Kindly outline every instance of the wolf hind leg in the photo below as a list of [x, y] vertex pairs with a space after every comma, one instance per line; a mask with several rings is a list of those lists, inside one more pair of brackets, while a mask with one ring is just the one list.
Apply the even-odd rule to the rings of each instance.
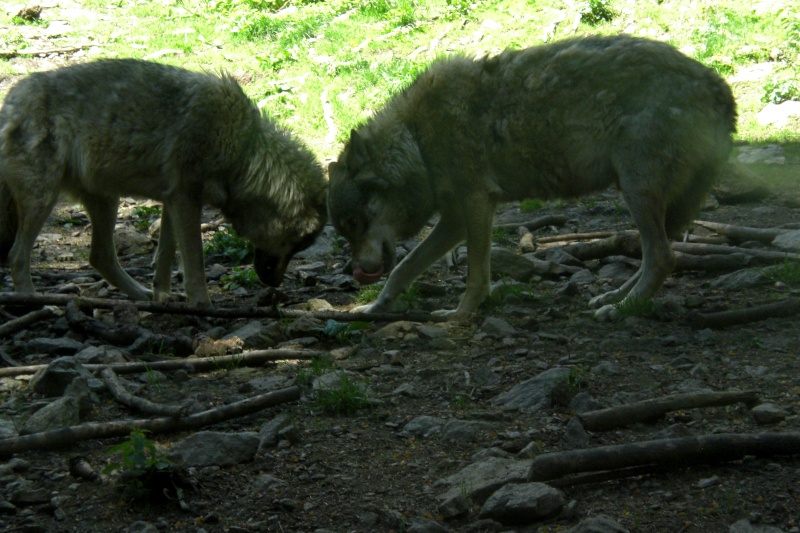
[[674, 268], [675, 258], [665, 229], [666, 209], [666, 193], [660, 185], [663, 181], [663, 171], [652, 171], [646, 176], [631, 174], [623, 174], [620, 178], [620, 185], [633, 219], [639, 230], [642, 250], [642, 264], [634, 275], [619, 288], [599, 296], [590, 301], [590, 306], [596, 308], [595, 317], [599, 320], [607, 320], [616, 318], [617, 312], [613, 304], [622, 303], [628, 300], [648, 299], [655, 295]]
[[16, 202], [8, 185], [4, 183], [0, 183], [0, 265], [4, 266], [8, 264], [10, 251], [14, 244], [19, 226]]
[[393, 301], [408, 289], [412, 282], [437, 260], [463, 240], [465, 233], [465, 229], [459, 218], [442, 211], [440, 218], [429, 235], [403, 259], [391, 273], [384, 287], [375, 302], [353, 308], [350, 312], [385, 312], [389, 310]]
[[[10, 226], [16, 228], [13, 244], [8, 253], [8, 260], [15, 291], [23, 293], [34, 293], [35, 289], [31, 276], [31, 258], [33, 246], [38, 235], [58, 199], [59, 192], [55, 189], [45, 190], [34, 190], [22, 191], [26, 194], [15, 193], [9, 186], [7, 190], [12, 197], [15, 207], [16, 221], [10, 221]], [[9, 217], [11, 213], [5, 213], [4, 217]], [[6, 226], [6, 220], [2, 224]]]
[[168, 301], [172, 298], [171, 291], [171, 283], [172, 267], [174, 263], [176, 250], [176, 243], [174, 230], [170, 213], [166, 207], [162, 205], [162, 212], [158, 243], [153, 260], [154, 271], [153, 284], [154, 301]]
[[151, 300], [153, 295], [151, 291], [140, 284], [124, 271], [120, 265], [117, 256], [114, 241], [114, 229], [117, 218], [118, 198], [94, 195], [83, 195], [81, 199], [92, 223], [91, 235], [90, 264], [110, 283], [118, 288], [134, 300]]

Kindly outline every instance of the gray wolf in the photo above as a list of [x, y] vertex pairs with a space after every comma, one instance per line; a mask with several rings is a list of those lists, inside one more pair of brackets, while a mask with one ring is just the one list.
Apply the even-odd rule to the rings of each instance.
[[[475, 311], [490, 292], [490, 252], [493, 214], [498, 203], [529, 198], [549, 199], [578, 196], [614, 185], [620, 189], [641, 235], [643, 261], [637, 273], [619, 288], [590, 300], [597, 319], [613, 319], [616, 301], [653, 296], [674, 267], [674, 258], [668, 238], [690, 222], [728, 157], [736, 122], [736, 106], [729, 87], [716, 73], [664, 43], [625, 36], [575, 38], [474, 60], [459, 56], [438, 60], [362, 125], [353, 130], [338, 159], [329, 165], [329, 211], [334, 227], [352, 246], [354, 278], [367, 284], [392, 271], [377, 301], [358, 310], [382, 312], [411, 282], [443, 254], [465, 239], [468, 252], [466, 290], [457, 308], [435, 314], [460, 319]], [[395, 241], [415, 235], [435, 212], [440, 217], [430, 234], [395, 267]]]
[[[262, 114], [233, 78], [225, 74], [202, 73], [140, 60], [113, 58], [30, 75], [11, 88], [0, 111], [0, 263], [8, 263], [16, 292], [34, 293], [30, 272], [31, 251], [36, 238], [62, 191], [82, 203], [91, 219], [90, 263], [103, 277], [133, 299], [168, 300], [171, 292], [171, 271], [177, 247], [181, 254], [187, 299], [194, 303], [208, 303], [200, 226], [203, 205], [218, 207], [237, 233], [255, 246], [254, 270], [265, 284], [279, 286], [291, 256], [311, 245], [327, 220], [326, 195], [327, 181], [314, 155], [287, 131]], [[154, 258], [153, 291], [141, 285], [120, 268], [112, 237], [120, 196], [142, 197], [163, 202], [161, 234]]]

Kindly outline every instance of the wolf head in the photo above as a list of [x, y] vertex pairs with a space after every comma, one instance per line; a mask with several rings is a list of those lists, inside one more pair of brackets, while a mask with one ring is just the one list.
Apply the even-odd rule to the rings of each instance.
[[352, 130], [350, 139], [337, 160], [329, 165], [330, 186], [328, 204], [331, 220], [338, 233], [347, 239], [352, 249], [354, 278], [362, 284], [375, 283], [383, 274], [392, 270], [396, 262], [396, 240], [410, 237], [420, 230], [432, 213], [434, 205], [427, 172], [415, 139], [404, 126], [380, 128], [380, 136]]

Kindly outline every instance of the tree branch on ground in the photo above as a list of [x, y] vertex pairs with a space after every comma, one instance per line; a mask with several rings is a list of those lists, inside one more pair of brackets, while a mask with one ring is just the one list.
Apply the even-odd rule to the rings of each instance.
[[156, 403], [130, 394], [119, 381], [114, 371], [109, 368], [102, 369], [100, 374], [107, 388], [115, 400], [121, 404], [147, 414], [175, 417], [185, 416], [188, 412], [188, 405], [169, 405]]
[[550, 226], [562, 226], [567, 223], [568, 218], [563, 215], [548, 215], [525, 222], [507, 223], [496, 224], [492, 226], [497, 229], [503, 229], [511, 231], [515, 231], [522, 227], [526, 228], [529, 231], [535, 231], [535, 230]]
[[324, 320], [330, 319], [342, 322], [390, 322], [404, 320], [418, 322], [441, 322], [447, 319], [426, 313], [355, 313], [332, 311], [303, 311], [270, 307], [245, 306], [233, 308], [218, 308], [182, 302], [162, 302], [93, 298], [56, 294], [40, 294], [0, 293], [0, 305], [20, 305], [37, 306], [49, 305], [64, 306], [74, 300], [79, 307], [103, 309], [111, 309], [120, 305], [130, 305], [141, 311], [157, 314], [173, 314], [220, 318], [275, 318], [273, 319], [308, 317]]
[[[327, 352], [300, 350], [271, 349], [269, 350], [256, 350], [239, 354], [201, 358], [174, 359], [146, 362], [136, 362], [105, 364], [87, 364], [83, 365], [88, 371], [93, 372], [109, 368], [118, 374], [145, 372], [149, 370], [168, 371], [183, 369], [190, 373], [243, 366], [262, 366], [268, 362], [284, 360], [308, 360], [328, 356]], [[5, 368], [0, 368], [0, 377], [10, 377], [35, 374], [39, 370], [47, 367], [47, 365], [31, 365]]]
[[106, 438], [127, 436], [134, 429], [146, 430], [154, 434], [161, 434], [195, 429], [239, 417], [245, 416], [270, 407], [298, 400], [301, 396], [301, 390], [294, 386], [211, 409], [181, 418], [166, 417], [153, 419], [145, 419], [98, 423], [87, 423], [55, 430], [0, 440], [0, 457], [5, 457], [13, 453], [62, 448], [81, 441]]
[[758, 400], [757, 391], [732, 391], [730, 392], [705, 392], [678, 394], [582, 413], [577, 416], [585, 429], [591, 431], [604, 431], [658, 418], [671, 411], [708, 407], [723, 406], [742, 402], [748, 405], [754, 405]]
[[0, 325], [0, 338], [13, 334], [37, 322], [51, 318], [58, 315], [61, 312], [51, 306], [46, 306], [41, 309], [36, 310], [26, 314], [18, 318], [10, 320]]
[[542, 454], [533, 459], [528, 476], [529, 481], [547, 481], [560, 479], [573, 474], [583, 474], [591, 472], [606, 472], [646, 466], [665, 466], [682, 467], [694, 464], [709, 464], [739, 460], [748, 455], [767, 457], [779, 455], [797, 455], [800, 451], [800, 432], [792, 433], [754, 434], [719, 434], [670, 439], [664, 439], [578, 450]]
[[698, 327], [715, 329], [765, 320], [771, 318], [783, 318], [800, 314], [800, 298], [790, 297], [778, 302], [739, 309], [712, 313], [698, 314], [692, 317], [692, 324]]
[[778, 236], [791, 230], [780, 228], [754, 228], [707, 221], [699, 220], [695, 220], [693, 224], [712, 230], [718, 234], [725, 236], [738, 241], [757, 241], [769, 244]]

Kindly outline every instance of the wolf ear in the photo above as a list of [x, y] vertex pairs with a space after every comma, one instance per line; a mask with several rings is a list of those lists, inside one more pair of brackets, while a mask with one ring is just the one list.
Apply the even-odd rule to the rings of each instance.
[[357, 171], [365, 165], [369, 159], [366, 144], [360, 135], [356, 132], [355, 128], [351, 130], [350, 144], [346, 162], [347, 167], [351, 171]]

